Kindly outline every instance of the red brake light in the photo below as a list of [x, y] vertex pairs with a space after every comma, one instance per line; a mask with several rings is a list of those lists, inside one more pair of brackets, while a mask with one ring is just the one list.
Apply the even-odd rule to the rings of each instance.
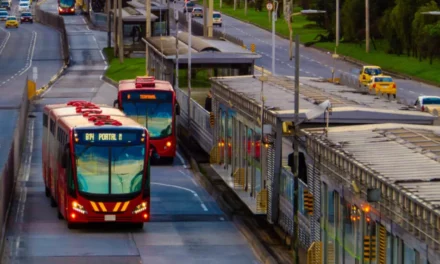
[[376, 88], [376, 84], [373, 84], [373, 88]]
[[396, 84], [393, 84], [393, 88], [396, 88]]
[[363, 77], [364, 81], [366, 78], [364, 74]]

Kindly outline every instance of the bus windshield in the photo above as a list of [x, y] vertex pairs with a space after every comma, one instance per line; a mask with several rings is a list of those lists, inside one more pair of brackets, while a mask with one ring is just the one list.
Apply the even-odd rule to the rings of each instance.
[[70, 8], [75, 6], [75, 0], [59, 0], [59, 6], [63, 8]]
[[146, 149], [145, 148], [145, 143], [140, 140], [139, 134], [115, 133], [97, 133], [93, 132], [83, 133], [79, 132], [79, 137], [78, 141], [75, 145], [75, 151], [76, 171], [78, 183], [78, 190], [83, 193], [107, 195], [112, 194], [126, 194], [135, 193], [141, 191], [142, 179], [144, 173]]
[[123, 94], [122, 99], [122, 107], [125, 114], [143, 126], [147, 127], [151, 139], [167, 137], [172, 134], [173, 103], [173, 96], [171, 92], [163, 91], [131, 91]]

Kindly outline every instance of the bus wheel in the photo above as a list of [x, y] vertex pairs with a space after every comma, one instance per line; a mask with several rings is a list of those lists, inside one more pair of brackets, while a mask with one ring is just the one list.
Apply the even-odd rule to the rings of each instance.
[[48, 197], [50, 196], [50, 192], [49, 188], [45, 187], [45, 196]]
[[55, 200], [52, 195], [51, 197], [50, 195], [50, 203], [51, 207], [56, 207], [57, 205]]
[[78, 225], [76, 223], [72, 223], [68, 222], [67, 225], [68, 229], [72, 229], [70, 230], [74, 229], [77, 229]]
[[58, 219], [63, 220], [64, 218], [60, 211], [58, 209], [57, 211], [57, 215]]
[[172, 165], [174, 161], [174, 157], [164, 157], [163, 160], [166, 164], [171, 164]]
[[143, 222], [141, 223], [135, 223], [134, 226], [135, 229], [143, 229], [144, 222], [143, 224]]

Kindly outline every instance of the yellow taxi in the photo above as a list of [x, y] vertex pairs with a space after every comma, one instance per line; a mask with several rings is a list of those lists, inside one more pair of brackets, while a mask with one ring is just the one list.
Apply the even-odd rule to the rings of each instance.
[[379, 76], [383, 75], [382, 69], [378, 66], [373, 66], [369, 65], [371, 66], [363, 66], [363, 67], [359, 75], [359, 87], [361, 87], [363, 85], [368, 85], [370, 81], [373, 76]]
[[6, 28], [13, 27], [18, 28], [19, 26], [19, 24], [17, 18], [14, 16], [8, 16], [6, 21], [5, 26]]
[[396, 98], [397, 90], [396, 84], [390, 76], [381, 75], [379, 76], [372, 76], [372, 77], [368, 85], [369, 91], [370, 93], [381, 94], [393, 95], [395, 99]]

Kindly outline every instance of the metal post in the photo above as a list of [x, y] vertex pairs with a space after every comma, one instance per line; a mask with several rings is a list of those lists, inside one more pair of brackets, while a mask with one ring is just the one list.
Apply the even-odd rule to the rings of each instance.
[[340, 12], [339, 1], [341, 0], [336, 0], [336, 47], [340, 46], [339, 45], [340, 33]]
[[366, 26], [365, 30], [366, 36], [366, 53], [369, 53], [370, 36], [369, 13], [369, 0], [365, 0], [365, 20]]
[[191, 13], [187, 11], [188, 21], [188, 35], [189, 33], [188, 40], [188, 68], [187, 72], [188, 78], [188, 134], [190, 130], [191, 111], [190, 113], [191, 107], [191, 62], [192, 42], [191, 44], [192, 36], [192, 24]]
[[117, 11], [117, 0], [113, 0], [113, 23], [114, 47], [114, 54], [115, 58], [117, 55], [118, 45], [118, 36], [119, 34], [117, 32], [117, 15], [116, 17]]
[[294, 193], [294, 201], [293, 205], [294, 211], [293, 220], [294, 218], [293, 233], [293, 243], [295, 254], [295, 262], [293, 263], [299, 264], [299, 236], [299, 225], [298, 220], [299, 206], [298, 187], [299, 183], [298, 179], [299, 169], [299, 139], [298, 141], [299, 133], [299, 57], [300, 59], [299, 50], [299, 46], [300, 44], [299, 39], [299, 35], [296, 35], [295, 40], [295, 106], [294, 104], [295, 110], [294, 133]]
[[[145, 1], [146, 13], [146, 39], [147, 41], [150, 36], [151, 38], [151, 0], [147, 0]], [[146, 45], [146, 75], [149, 76], [149, 47], [150, 46]]]
[[178, 10], [176, 9], [176, 5], [174, 1], [174, 9], [175, 15], [174, 13], [176, 24], [176, 60], [175, 64], [176, 62], [175, 68], [176, 66], [175, 81], [175, 90], [179, 88], [179, 57], [178, 40]]
[[107, 0], [107, 9], [106, 7], [107, 15], [107, 47], [110, 48], [111, 46], [111, 13], [112, 15], [111, 8], [111, 0]]
[[277, 19], [277, 13], [278, 5], [278, 1], [274, 1], [274, 7], [272, 13], [272, 75], [275, 75], [275, 23]]
[[208, 29], [207, 20], [207, 0], [203, 0], [203, 36], [206, 37], [207, 37], [208, 33], [207, 27]]
[[209, 0], [209, 4], [208, 21], [208, 37], [213, 37], [213, 12], [214, 2], [213, 0]]
[[118, 0], [118, 9], [119, 13], [118, 22], [118, 30], [119, 40], [118, 47], [119, 45], [118, 51], [120, 64], [124, 62], [124, 48], [123, 37], [122, 18], [122, 0]]
[[[261, 83], [261, 104], [262, 102], [261, 109], [261, 125], [260, 152], [260, 165], [261, 175], [262, 175], [266, 174], [263, 172], [263, 154], [264, 146], [263, 141], [264, 135], [263, 131], [264, 125], [264, 105], [265, 101], [264, 96], [264, 78], [265, 77], [263, 77]], [[262, 183], [260, 179], [260, 185], [262, 188], [259, 189], [263, 189], [263, 184]], [[263, 70], [262, 76], [265, 76], [264, 75], [264, 71]], [[262, 176], [261, 179], [263, 178]]]

